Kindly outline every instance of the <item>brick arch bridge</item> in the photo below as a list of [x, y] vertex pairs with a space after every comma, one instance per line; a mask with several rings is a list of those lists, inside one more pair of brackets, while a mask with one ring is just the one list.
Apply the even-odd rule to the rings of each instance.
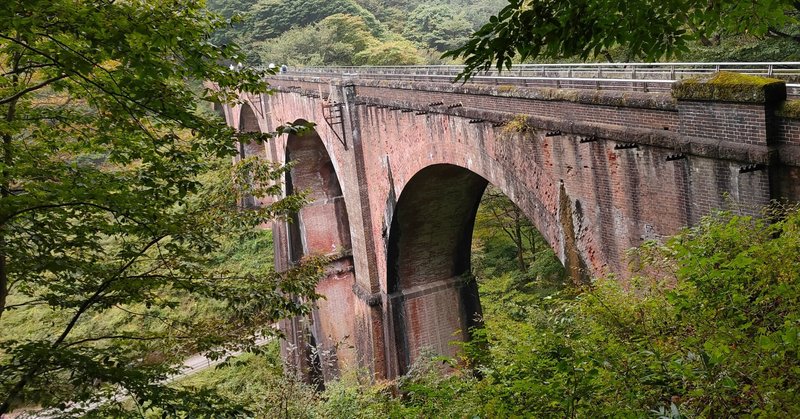
[[448, 343], [460, 329], [462, 340], [480, 307], [474, 283], [469, 281], [471, 232], [477, 206], [487, 182], [496, 186], [517, 204], [544, 236], [575, 279], [611, 273], [626, 277], [624, 251], [644, 241], [672, 234], [716, 208], [735, 206], [740, 212], [753, 213], [772, 199], [800, 199], [800, 117], [785, 106], [786, 86], [742, 77], [733, 86], [699, 82], [660, 92], [530, 87], [503, 84], [485, 85], [292, 74], [272, 77], [273, 95], [241, 94], [242, 104], [220, 109], [229, 124], [242, 131], [269, 131], [281, 124], [306, 120], [317, 124], [311, 135], [285, 137], [263, 144], [244, 144], [239, 149], [243, 156], [256, 154], [277, 162], [296, 161], [285, 185], [286, 191], [309, 190], [312, 202], [295, 217], [295, 223], [273, 225], [277, 269], [285, 269], [305, 254], [327, 254], [333, 259], [317, 290], [327, 298], [318, 302], [312, 318], [287, 321], [282, 325], [288, 337], [283, 353], [306, 377], [318, 375], [327, 380], [337, 377], [342, 370], [356, 368], [387, 379], [403, 374], [424, 348], [451, 355], [454, 347]]

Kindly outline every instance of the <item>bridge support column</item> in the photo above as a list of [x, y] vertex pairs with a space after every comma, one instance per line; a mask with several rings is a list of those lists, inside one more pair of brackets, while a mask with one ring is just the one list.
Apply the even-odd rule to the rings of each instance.
[[408, 368], [423, 355], [435, 355], [456, 356], [459, 350], [452, 342], [465, 342], [469, 340], [469, 328], [482, 320], [474, 317], [481, 314], [477, 286], [474, 278], [453, 277], [447, 279], [425, 283], [392, 293], [388, 296], [394, 329], [400, 370], [397, 375], [406, 373]]
[[381, 287], [378, 256], [376, 249], [380, 247], [373, 234], [374, 224], [369, 176], [370, 164], [367, 159], [370, 154], [368, 141], [376, 142], [375, 138], [362, 138], [362, 122], [356, 109], [356, 90], [352, 82], [345, 79], [331, 84], [329, 100], [340, 103], [342, 107], [342, 133], [340, 139], [344, 140], [348, 165], [345, 188], [348, 193], [348, 206], [353, 224], [351, 240], [355, 269], [358, 273], [352, 288], [354, 296], [355, 335], [354, 342], [358, 356], [359, 373], [368, 374], [370, 379], [392, 377], [390, 363], [386, 359], [391, 356], [386, 346], [387, 329], [385, 311], [388, 304], [384, 291]]

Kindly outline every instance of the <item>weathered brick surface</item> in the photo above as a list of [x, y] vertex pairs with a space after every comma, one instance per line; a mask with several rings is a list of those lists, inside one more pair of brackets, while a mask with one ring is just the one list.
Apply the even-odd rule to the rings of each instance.
[[681, 124], [680, 132], [686, 136], [713, 139], [746, 144], [767, 145], [767, 129], [765, 109], [764, 104], [753, 104], [702, 102], [687, 101], [679, 103], [679, 111]]
[[668, 130], [677, 128], [677, 115], [675, 111], [632, 108], [624, 109], [620, 107], [557, 101], [536, 100], [524, 98], [441, 92], [430, 92], [407, 89], [397, 89], [374, 87], [358, 87], [358, 93], [360, 98], [369, 103], [393, 101], [397, 103], [412, 103], [427, 104], [443, 102], [433, 108], [445, 110], [451, 105], [460, 104], [464, 107], [477, 109], [511, 113], [598, 123], [633, 126]]
[[332, 262], [329, 271], [316, 287], [316, 291], [326, 298], [317, 300], [313, 314], [313, 333], [319, 353], [323, 375], [326, 381], [340, 377], [341, 370], [358, 367], [357, 354], [354, 347], [354, 340], [355, 320], [352, 312], [354, 305], [355, 296], [352, 291], [354, 276], [351, 257], [345, 257]]
[[457, 354], [457, 347], [450, 343], [455, 340], [464, 340], [467, 336], [463, 327], [463, 309], [457, 284], [459, 279], [452, 279], [448, 281], [439, 281], [406, 290], [409, 294], [403, 302], [403, 329], [407, 331], [405, 344], [408, 355], [405, 361], [410, 364], [425, 352], [453, 356]]
[[778, 137], [779, 141], [789, 144], [800, 146], [800, 120], [788, 118], [776, 118], [776, 122], [778, 127]]
[[[319, 137], [315, 147], [302, 138], [282, 138], [269, 144], [270, 157], [282, 162], [288, 153], [303, 156], [293, 172], [299, 182], [311, 190], [315, 202], [300, 213], [301, 227], [294, 231], [284, 226], [276, 230], [276, 266], [285, 266], [294, 234], [304, 243], [303, 252], [332, 252], [347, 248], [352, 254], [352, 273], [324, 279], [318, 289], [330, 298], [317, 309], [315, 336], [325, 341], [328, 348], [345, 335], [350, 336], [356, 351], [339, 357], [384, 377], [402, 373], [426, 345], [441, 353], [453, 353], [447, 341], [455, 330], [465, 330], [480, 306], [460, 283], [469, 271], [469, 245], [477, 202], [487, 181], [500, 189], [524, 211], [575, 276], [614, 273], [627, 278], [625, 251], [643, 241], [672, 234], [718, 207], [751, 213], [774, 197], [800, 198], [800, 188], [785, 186], [798, 176], [797, 166], [782, 161], [785, 147], [798, 145], [800, 123], [772, 116], [769, 105], [684, 101], [676, 101], [663, 94], [571, 92], [537, 89], [348, 81], [297, 78], [276, 80], [279, 93], [248, 101], [265, 104], [260, 129], [300, 120], [315, 122]], [[344, 124], [329, 126], [323, 118], [322, 107], [324, 98], [341, 103]], [[527, 125], [498, 126], [489, 122], [509, 121], [522, 114]], [[238, 117], [240, 109], [228, 110], [229, 123]], [[330, 193], [335, 182], [340, 190]]]

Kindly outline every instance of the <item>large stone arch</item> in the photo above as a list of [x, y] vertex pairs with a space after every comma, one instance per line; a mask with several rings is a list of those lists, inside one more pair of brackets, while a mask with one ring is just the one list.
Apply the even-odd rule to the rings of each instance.
[[[354, 318], [353, 314], [354, 296], [352, 290], [355, 278], [348, 214], [340, 183], [330, 155], [316, 129], [301, 135], [289, 134], [286, 141], [285, 154], [286, 162], [293, 165], [285, 178], [287, 196], [301, 191], [307, 194], [308, 203], [294, 215], [286, 227], [286, 255], [291, 263], [299, 263], [304, 257], [324, 256], [330, 259], [324, 276], [317, 285], [317, 293], [324, 297], [316, 302], [310, 319], [305, 319], [306, 325], [299, 325], [295, 319], [294, 331], [306, 335], [298, 338], [304, 341], [313, 358], [318, 357], [318, 365], [307, 365], [312, 374], [303, 374], [313, 379], [313, 369], [318, 367], [325, 381], [337, 378], [340, 370], [357, 365], [353, 342]], [[300, 356], [308, 357], [308, 353], [304, 349]], [[294, 124], [301, 124], [307, 121], [299, 120]]]
[[[472, 235], [476, 214], [484, 191], [490, 181], [472, 170], [449, 163], [438, 163], [424, 167], [413, 175], [405, 185], [394, 208], [387, 246], [387, 271], [388, 313], [392, 331], [396, 365], [388, 367], [398, 375], [406, 373], [410, 365], [427, 349], [434, 354], [454, 356], [458, 347], [450, 343], [455, 340], [468, 341], [470, 328], [480, 325], [481, 309], [476, 280], [471, 273], [471, 253]], [[494, 184], [515, 202], [512, 191], [504, 183]], [[544, 220], [528, 215], [534, 225], [541, 225]]]

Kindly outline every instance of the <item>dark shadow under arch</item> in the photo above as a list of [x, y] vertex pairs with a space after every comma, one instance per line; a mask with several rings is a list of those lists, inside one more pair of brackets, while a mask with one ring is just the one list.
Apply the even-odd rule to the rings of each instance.
[[[306, 358], [319, 359], [321, 377], [314, 377], [314, 365], [307, 369], [310, 376], [306, 378], [318, 385], [337, 378], [343, 365], [355, 365], [356, 359], [351, 338], [354, 328], [354, 316], [346, 314], [353, 311], [354, 299], [352, 289], [355, 279], [349, 221], [342, 189], [331, 157], [318, 133], [314, 129], [300, 135], [288, 134], [285, 153], [286, 162], [293, 165], [286, 175], [286, 195], [302, 192], [306, 193], [308, 203], [291, 217], [291, 221], [287, 226], [287, 238], [286, 249], [289, 262], [296, 263], [308, 256], [327, 256], [330, 260], [324, 276], [317, 285], [317, 292], [325, 298], [318, 300], [310, 317], [306, 318], [304, 330], [294, 330], [304, 336], [295, 340], [308, 342]], [[294, 124], [306, 124], [304, 120], [298, 120]]]
[[[246, 133], [257, 133], [261, 132], [256, 115], [253, 109], [249, 104], [245, 102], [241, 106], [239, 125], [239, 132]], [[256, 156], [264, 158], [267, 157], [263, 141], [244, 141], [239, 143], [239, 157], [242, 159], [247, 157]]]
[[[302, 135], [289, 134], [286, 149], [286, 163], [290, 162], [294, 165], [286, 177], [286, 195], [298, 192], [306, 192], [309, 202], [297, 216], [313, 208], [314, 224], [298, 218], [290, 230], [291, 258], [294, 263], [305, 255], [325, 255], [351, 252], [349, 220], [340, 183], [332, 161], [319, 135], [314, 129]], [[299, 120], [294, 124], [303, 124], [307, 121]], [[300, 230], [306, 230], [302, 235]]]
[[402, 375], [426, 347], [439, 354], [452, 355], [456, 351], [448, 342], [460, 338], [452, 334], [461, 329], [461, 340], [467, 339], [469, 329], [479, 323], [480, 307], [476, 284], [470, 273], [471, 241], [476, 212], [482, 195], [488, 183], [486, 179], [462, 167], [445, 164], [427, 166], [412, 177], [404, 188], [395, 208], [389, 235], [387, 258], [387, 284], [396, 355], [395, 365], [388, 367]]

